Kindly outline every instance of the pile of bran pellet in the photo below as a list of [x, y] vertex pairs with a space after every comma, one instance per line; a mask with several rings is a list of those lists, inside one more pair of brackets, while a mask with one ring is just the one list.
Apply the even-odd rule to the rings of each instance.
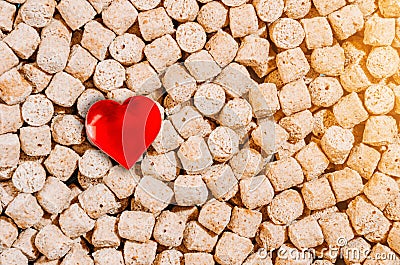
[[[400, 143], [399, 131], [400, 107], [400, 0], [390, 0], [162, 0], [0, 0], [0, 265], [162, 265], [237, 265], [329, 265], [333, 264], [400, 265]], [[154, 143], [132, 169], [126, 170], [88, 142], [85, 136], [84, 120], [90, 106], [97, 101], [108, 98], [121, 102], [134, 95], [145, 95], [156, 101], [163, 116], [162, 128]]]

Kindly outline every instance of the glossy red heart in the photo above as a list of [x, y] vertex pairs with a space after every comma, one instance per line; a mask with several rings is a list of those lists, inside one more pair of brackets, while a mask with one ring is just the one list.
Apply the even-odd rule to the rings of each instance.
[[134, 96], [126, 100], [121, 104], [112, 100], [102, 100], [97, 102], [91, 106], [87, 114], [86, 121], [86, 131], [89, 141], [127, 169], [132, 167], [155, 139], [159, 132], [161, 125], [161, 115], [159, 109], [154, 101], [144, 96]]

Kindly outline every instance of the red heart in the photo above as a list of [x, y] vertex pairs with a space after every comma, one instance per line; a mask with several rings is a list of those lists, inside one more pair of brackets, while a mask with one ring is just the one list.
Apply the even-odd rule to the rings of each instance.
[[158, 134], [161, 126], [161, 116], [160, 111], [155, 102], [148, 98], [143, 96], [134, 96], [126, 100], [121, 104], [112, 100], [102, 100], [97, 102], [91, 106], [87, 114], [86, 121], [86, 131], [89, 141], [127, 169], [133, 166], [154, 140]]

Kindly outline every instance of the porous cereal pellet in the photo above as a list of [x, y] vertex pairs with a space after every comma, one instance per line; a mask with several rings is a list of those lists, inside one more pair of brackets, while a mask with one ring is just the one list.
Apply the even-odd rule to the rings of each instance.
[[296, 141], [304, 139], [313, 129], [314, 127], [314, 119], [311, 112], [309, 110], [305, 110], [300, 112], [299, 112], [289, 116], [283, 118], [279, 121], [279, 125], [283, 127], [289, 134], [289, 140], [294, 140]]
[[[353, 35], [364, 27], [364, 22], [363, 15], [361, 11], [357, 5], [347, 5], [336, 11], [328, 15], [328, 18], [336, 37], [340, 40], [343, 40]], [[337, 0], [342, 1], [344, 0]]]
[[265, 22], [273, 22], [279, 18], [282, 14], [284, 10], [285, 4], [283, 0], [254, 0], [253, 4], [257, 12], [257, 14], [260, 19]]
[[220, 126], [211, 132], [207, 141], [208, 147], [212, 155], [214, 160], [221, 162], [227, 161], [233, 157], [239, 150], [239, 138], [237, 134], [231, 129], [227, 127]]
[[273, 186], [275, 191], [282, 191], [290, 188], [299, 184], [303, 182], [304, 178], [303, 172], [302, 172], [300, 164], [293, 158], [288, 158], [269, 163], [267, 171], [267, 176]]
[[191, 136], [182, 144], [177, 153], [178, 156], [181, 161], [183, 168], [187, 171], [193, 173], [204, 171], [208, 167], [212, 165], [212, 157], [205, 141], [203, 137], [197, 136]]
[[101, 24], [95, 20], [91, 20], [85, 25], [81, 41], [81, 45], [91, 53], [95, 57], [99, 60], [103, 60], [106, 58], [106, 54], [109, 46], [116, 36], [116, 34], [110, 30], [106, 28]]
[[379, 3], [378, 4], [380, 12], [382, 13], [384, 17], [396, 17], [400, 16], [400, 6], [398, 2], [393, 0], [381, 0], [377, 2]]
[[284, 7], [284, 12], [289, 18], [296, 19], [300, 19], [304, 17], [310, 12], [311, 6], [311, 0], [301, 0], [300, 2], [296, 0], [287, 0], [285, 1], [284, 2], [285, 6]]
[[20, 135], [21, 149], [29, 156], [41, 156], [50, 154], [51, 148], [51, 136], [50, 127], [46, 125], [38, 127], [24, 127], [20, 128]]
[[21, 23], [16, 26], [14, 30], [3, 39], [4, 42], [8, 44], [13, 51], [22, 59], [27, 59], [32, 56], [32, 55], [36, 50], [38, 46], [40, 41], [40, 37], [36, 30], [32, 27], [24, 23]]
[[270, 45], [269, 41], [261, 37], [252, 35], [244, 37], [242, 42], [240, 46], [237, 54], [235, 60], [245, 66], [249, 66], [261, 68], [266, 64], [268, 68], [268, 62], [270, 59], [269, 51]]
[[[387, 236], [390, 228], [390, 222], [383, 214], [379, 209], [370, 203], [366, 197], [361, 195], [357, 197], [349, 203], [346, 213], [350, 220], [353, 228], [358, 235], [364, 235], [367, 240], [374, 242], [378, 242]], [[370, 224], [372, 219], [373, 225]]]
[[338, 202], [344, 201], [354, 197], [361, 193], [363, 189], [363, 184], [361, 176], [354, 170], [346, 167], [344, 169], [333, 172], [326, 175], [331, 185], [332, 189], [335, 194], [336, 200]]
[[160, 8], [153, 9], [139, 13], [138, 17], [138, 21], [140, 30], [142, 36], [145, 41], [150, 41], [162, 36], [166, 34], [171, 34], [175, 32], [173, 24], [171, 19], [168, 15], [163, 7], [158, 7]]
[[282, 88], [279, 92], [279, 99], [282, 110], [285, 115], [289, 116], [293, 114], [307, 109], [311, 107], [311, 99], [309, 91], [304, 81], [301, 78], [300, 80], [289, 83], [282, 87]]
[[233, 61], [237, 53], [239, 46], [233, 37], [227, 33], [221, 30], [217, 30], [219, 31], [211, 37], [208, 41], [205, 46], [206, 49], [211, 55], [220, 67], [224, 67]]
[[202, 6], [199, 11], [197, 15], [197, 21], [204, 29], [207, 33], [211, 33], [216, 31], [228, 25], [228, 8], [221, 3], [217, 1], [211, 1]]
[[179, 161], [176, 156], [175, 152], [172, 151], [164, 154], [155, 154], [153, 155], [147, 154], [142, 161], [141, 165], [141, 169], [143, 176], [150, 176], [157, 179], [164, 181], [171, 181], [175, 180], [179, 172]]
[[301, 149], [295, 156], [296, 159], [301, 166], [305, 176], [307, 180], [311, 180], [317, 178], [328, 168], [329, 162], [328, 158], [325, 155], [317, 143], [311, 142]]
[[28, 161], [20, 164], [17, 168], [13, 174], [12, 179], [13, 184], [17, 190], [21, 192], [28, 193], [33, 193], [38, 191], [42, 189], [44, 185], [46, 177], [46, 172], [40, 163], [32, 161]]
[[118, 234], [123, 238], [134, 241], [141, 242], [145, 242], [149, 240], [152, 234], [155, 223], [155, 219], [153, 214], [139, 211], [125, 211], [119, 216], [118, 229]]
[[36, 126], [41, 126], [49, 122], [52, 117], [54, 112], [54, 108], [52, 102], [43, 95], [40, 94], [36, 95], [30, 95], [22, 105], [21, 114], [22, 112], [22, 117], [29, 125]]
[[355, 91], [349, 94], [341, 98], [333, 107], [333, 111], [335, 118], [340, 125], [344, 128], [348, 129], [353, 127], [360, 123], [361, 123], [368, 119], [368, 112], [365, 110], [361, 100]]
[[254, 115], [258, 118], [262, 118], [273, 115], [277, 111], [280, 109], [280, 105], [278, 97], [278, 92], [275, 84], [271, 83], [264, 83], [250, 88], [249, 93], [249, 101], [252, 107]]
[[325, 133], [321, 139], [321, 147], [331, 162], [335, 164], [343, 164], [347, 158], [353, 146], [354, 142], [354, 137], [350, 129], [344, 129], [338, 126], [332, 126], [327, 129]]
[[208, 188], [212, 194], [214, 198], [222, 201], [226, 201], [230, 199], [237, 193], [238, 189], [238, 182], [230, 166], [226, 164], [219, 164], [209, 167], [202, 175], [204, 180]]
[[313, 51], [311, 55], [311, 65], [314, 70], [320, 74], [331, 76], [339, 76], [344, 70], [345, 63], [345, 59], [344, 50], [338, 45], [334, 45], [336, 46], [328, 47], [318, 48]]
[[55, 116], [52, 120], [51, 127], [53, 140], [58, 143], [64, 145], [76, 145], [81, 144], [85, 140], [84, 135], [84, 123], [79, 117], [75, 115], [66, 114], [64, 115], [59, 115]]
[[17, 239], [18, 235], [18, 229], [17, 227], [12, 220], [6, 217], [2, 216], [0, 219], [1, 228], [0, 233], [0, 242], [1, 246], [0, 248], [3, 252], [3, 250], [11, 247]]
[[120, 238], [118, 234], [117, 222], [117, 218], [112, 216], [104, 215], [96, 220], [92, 236], [91, 241], [94, 246], [98, 248], [117, 247], [119, 246], [121, 242]]
[[8, 105], [12, 105], [24, 102], [29, 95], [32, 91], [32, 87], [30, 83], [18, 72], [17, 68], [12, 68], [12, 69], [0, 75], [0, 99]]
[[175, 35], [176, 33], [176, 39], [178, 44], [182, 50], [191, 53], [201, 50], [204, 46], [206, 42], [206, 34], [202, 26], [199, 24], [195, 22], [186, 22], [188, 23], [181, 24], [177, 29]]
[[290, 243], [284, 243], [277, 251], [282, 254], [280, 255], [276, 258], [275, 263], [277, 265], [284, 265], [292, 263], [293, 264], [312, 264], [313, 259], [311, 253], [305, 252], [300, 250]]
[[118, 165], [113, 167], [109, 170], [108, 174], [103, 177], [103, 181], [108, 187], [116, 196], [119, 199], [123, 199], [127, 198], [133, 194], [136, 187], [139, 181], [139, 177], [130, 170], [127, 170], [121, 166]]
[[305, 33], [303, 28], [301, 24], [296, 20], [289, 18], [280, 18], [270, 25], [269, 28], [270, 36], [272, 41], [278, 48], [289, 49], [298, 47], [303, 41], [305, 37]]
[[93, 229], [95, 224], [95, 220], [91, 219], [79, 205], [80, 204], [74, 203], [70, 207], [60, 214], [59, 220], [59, 224], [61, 229], [64, 233], [66, 235], [71, 238], [75, 238], [83, 235]]
[[80, 80], [75, 78], [69, 74], [64, 72], [60, 72], [55, 74], [52, 79], [49, 85], [45, 91], [46, 96], [54, 103], [63, 107], [71, 107], [75, 102], [79, 96], [85, 89], [84, 85], [82, 84]]
[[86, 89], [79, 97], [77, 100], [77, 106], [78, 114], [83, 118], [85, 118], [89, 109], [92, 105], [98, 101], [103, 100], [105, 99], [104, 95], [99, 91], [95, 89]]
[[13, 105], [0, 104], [0, 134], [13, 133], [17, 131], [18, 129], [22, 127], [23, 123], [21, 112], [19, 104]]
[[24, 229], [31, 227], [39, 222], [42, 217], [44, 213], [41, 207], [38, 203], [36, 199], [33, 195], [25, 193], [19, 193], [8, 205], [4, 213], [11, 218], [19, 228]]
[[165, 70], [170, 66], [180, 59], [182, 55], [179, 47], [175, 39], [169, 34], [168, 34], [156, 39], [144, 48], [144, 53], [146, 57], [150, 64], [154, 67], [157, 72], [161, 72]]
[[250, 105], [247, 100], [239, 98], [234, 98], [226, 103], [219, 114], [218, 119], [222, 125], [235, 129], [248, 125], [250, 123], [252, 116], [252, 109]]
[[218, 200], [213, 199], [204, 204], [199, 213], [198, 222], [203, 226], [213, 232], [217, 234], [221, 234], [229, 222], [231, 217], [231, 207], [228, 203], [218, 201]]
[[313, 210], [320, 210], [336, 205], [336, 200], [334, 194], [326, 177], [320, 177], [322, 178], [312, 180], [304, 183], [301, 192], [303, 196], [306, 205], [308, 209]]
[[45, 182], [43, 188], [35, 195], [39, 203], [45, 211], [51, 214], [57, 214], [62, 212], [63, 210], [68, 208], [72, 198], [71, 197], [72, 193], [68, 186], [58, 179], [53, 177], [48, 177]]
[[0, 4], [1, 9], [0, 10], [0, 29], [7, 32], [12, 31], [13, 27], [13, 22], [16, 14], [16, 10], [17, 10], [16, 6], [6, 1], [1, 1]]
[[196, 0], [178, 0], [180, 1], [172, 0], [165, 0], [163, 4], [169, 16], [175, 20], [182, 23], [190, 21], [194, 21], [199, 11], [199, 5], [198, 5]]
[[342, 241], [346, 243], [353, 239], [354, 235], [350, 222], [346, 213], [338, 213], [334, 212], [336, 213], [331, 213], [326, 215], [326, 216], [319, 219], [318, 222], [321, 227], [325, 240], [329, 246], [336, 247], [334, 246], [339, 246], [344, 243]]
[[14, 248], [6, 248], [0, 255], [0, 261], [2, 264], [15, 265], [28, 265], [28, 260], [26, 256], [18, 249]]
[[379, 161], [378, 168], [380, 171], [386, 174], [397, 177], [400, 177], [400, 168], [396, 160], [399, 161], [400, 155], [400, 146], [397, 144], [390, 144], [385, 152], [382, 153], [381, 160]]
[[162, 79], [162, 83], [165, 88], [167, 92], [175, 102], [180, 103], [187, 101], [190, 99], [196, 90], [197, 86], [196, 84], [196, 80], [186, 71], [185, 67], [179, 64], [174, 64], [167, 69]]
[[[349, 241], [348, 241], [347, 245], [342, 248], [343, 252], [343, 258], [345, 262], [360, 263], [362, 263], [367, 257], [371, 250], [371, 246], [370, 245], [366, 240], [361, 237], [355, 237], [355, 238]], [[357, 254], [352, 250], [356, 250], [359, 254]]]
[[287, 50], [276, 55], [276, 62], [278, 70], [280, 77], [284, 83], [288, 83], [296, 80], [306, 75], [310, 71], [310, 66], [301, 48], [297, 47], [297, 48]]
[[372, 85], [365, 91], [364, 98], [364, 103], [366, 108], [371, 114], [376, 115], [386, 114], [390, 112], [394, 107], [395, 100], [395, 96], [393, 90], [388, 87], [384, 85]]
[[117, 265], [124, 265], [123, 255], [121, 251], [111, 248], [103, 248], [96, 251], [92, 254], [95, 264], [100, 265], [114, 264]]
[[112, 42], [109, 47], [110, 55], [117, 61], [123, 65], [131, 65], [137, 63], [142, 60], [143, 56], [143, 51], [145, 44], [140, 38], [133, 34], [126, 33], [122, 35], [115, 38]]
[[355, 145], [351, 151], [346, 164], [350, 168], [356, 171], [365, 179], [370, 179], [376, 168], [381, 157], [380, 152], [371, 147], [362, 143]]
[[169, 120], [164, 120], [161, 125], [161, 128], [159, 133], [156, 138], [152, 144], [155, 150], [159, 153], [166, 153], [175, 149], [181, 145], [184, 141], [182, 137], [177, 132], [172, 124]]
[[233, 38], [243, 37], [248, 35], [253, 34], [258, 30], [258, 20], [254, 6], [250, 4], [246, 4], [239, 6], [230, 8], [229, 15], [229, 23]]
[[35, 238], [35, 244], [39, 251], [43, 254], [49, 259], [52, 260], [61, 258], [67, 254], [71, 248], [72, 240], [63, 234], [61, 230], [56, 226], [51, 224], [46, 226], [39, 231]]
[[319, 76], [310, 83], [308, 88], [310, 92], [311, 101], [314, 105], [322, 107], [329, 107], [333, 105], [342, 98], [344, 92], [342, 87], [340, 83], [337, 78], [323, 76]]
[[270, 221], [266, 221], [262, 223], [261, 223], [258, 230], [256, 237], [256, 241], [259, 245], [268, 250], [276, 249], [283, 245], [284, 243], [287, 239], [287, 227], [282, 225], [277, 225], [273, 223]]
[[215, 264], [215, 262], [212, 255], [208, 253], [200, 252], [196, 252], [192, 253], [184, 253], [184, 263], [187, 265], [210, 265]]
[[363, 192], [368, 199], [377, 207], [382, 211], [385, 209], [389, 202], [396, 198], [397, 194], [399, 193], [399, 189], [397, 184], [395, 180], [391, 177], [382, 173], [376, 171], [364, 186]]
[[138, 94], [149, 94], [153, 92], [161, 87], [161, 82], [157, 74], [147, 61], [145, 61], [133, 65], [126, 69], [126, 84], [129, 89]]
[[340, 77], [340, 81], [344, 89], [349, 92], [359, 92], [364, 90], [369, 87], [372, 83], [372, 77], [365, 66], [365, 62], [364, 64], [357, 63], [353, 63], [346, 66], [343, 73], [342, 73]]
[[158, 217], [155, 224], [153, 232], [153, 236], [156, 241], [161, 244], [165, 246], [174, 247], [178, 246], [182, 243], [183, 237], [183, 233], [186, 225], [183, 218], [175, 213], [168, 211], [163, 211]]
[[199, 86], [194, 95], [194, 105], [203, 115], [208, 116], [215, 115], [221, 110], [225, 103], [225, 93], [223, 89], [220, 85], [212, 83], [206, 83]]
[[78, 197], [79, 202], [81, 206], [85, 211], [91, 218], [96, 219], [108, 213], [117, 208], [117, 202], [115, 197], [113, 193], [103, 184], [98, 184], [90, 187], [81, 193]]
[[82, 82], [84, 82], [91, 77], [94, 71], [97, 64], [97, 59], [88, 51], [79, 44], [76, 44], [71, 47], [71, 51], [69, 57], [68, 62], [65, 68], [65, 71]]
[[324, 0], [313, 0], [313, 2], [317, 10], [320, 15], [325, 16], [333, 12], [346, 5], [346, 1], [344, 0], [336, 0], [329, 2], [328, 2]]
[[22, 20], [27, 24], [33, 27], [42, 28], [49, 24], [54, 14], [57, 2], [53, 0], [27, 0], [21, 7], [20, 11]]
[[[18, 65], [19, 61], [18, 57], [16, 56], [12, 50], [5, 42], [1, 41], [0, 42], [0, 54], [3, 59], [0, 65], [0, 75], [1, 75], [9, 70], [14, 67]], [[6, 2], [5, 2], [5, 3], [9, 4]]]
[[191, 221], [187, 223], [187, 224], [183, 234], [183, 243], [185, 247], [189, 250], [203, 252], [211, 252], [217, 242], [218, 238], [217, 234], [215, 234], [209, 231], [202, 226], [196, 221]]
[[138, 13], [135, 7], [131, 3], [130, 1], [126, 0], [116, 0], [111, 2], [111, 3], [102, 13], [102, 20], [105, 25], [112, 30], [118, 35], [124, 34], [135, 22], [138, 16]]
[[53, 76], [40, 69], [36, 63], [31, 63], [33, 64], [25, 64], [21, 67], [21, 71], [26, 79], [30, 82], [33, 88], [33, 93], [37, 93], [43, 91], [47, 86], [51, 80], [52, 77]]
[[98, 63], [95, 69], [93, 77], [93, 81], [95, 86], [102, 91], [105, 92], [118, 88], [122, 86], [125, 80], [125, 69], [120, 63], [115, 60], [111, 59], [107, 59]]
[[[134, 92], [129, 89], [125, 88], [118, 88], [120, 89], [115, 89], [108, 92], [107, 95], [107, 99], [110, 99], [115, 101], [121, 104], [127, 100], [127, 99], [136, 95]], [[161, 114], [162, 117], [163, 115], [163, 114], [162, 110], [160, 110]]]
[[243, 179], [250, 178], [254, 176], [260, 172], [263, 166], [263, 160], [261, 154], [257, 150], [250, 148], [245, 147], [241, 150], [230, 159], [229, 164], [235, 176], [238, 180]]
[[393, 48], [389, 46], [385, 46], [381, 47], [374, 47], [369, 54], [366, 62], [366, 66], [369, 72], [373, 77], [378, 78], [384, 78], [389, 77], [395, 74], [398, 70], [400, 61], [398, 51]]
[[171, 201], [174, 194], [172, 189], [165, 183], [149, 176], [144, 176], [140, 181], [135, 191], [134, 196], [135, 201], [142, 207], [147, 210], [153, 213], [159, 213], [166, 208]]
[[276, 195], [268, 206], [267, 209], [268, 216], [274, 224], [280, 225], [283, 224], [289, 224], [299, 217], [303, 214], [304, 207], [304, 203], [302, 197], [298, 191], [292, 189], [288, 189]]
[[34, 238], [35, 238], [38, 231], [34, 229], [30, 228], [28, 228], [21, 232], [18, 237], [16, 241], [13, 243], [13, 247], [18, 249], [27, 257], [29, 261], [37, 260], [40, 255], [34, 243]]
[[255, 81], [251, 79], [250, 74], [246, 68], [246, 67], [237, 63], [231, 63], [225, 67], [221, 72], [213, 81], [215, 83], [221, 85], [224, 89], [227, 95], [236, 98], [240, 97], [247, 93], [249, 90], [258, 85]]
[[333, 37], [332, 30], [326, 17], [314, 17], [312, 18], [306, 18], [301, 20], [301, 23], [304, 28], [305, 34], [305, 42], [308, 49], [314, 49], [333, 45]]
[[96, 12], [89, 2], [85, 0], [62, 0], [57, 4], [57, 9], [61, 15], [65, 22], [72, 30], [76, 30], [83, 26], [88, 22], [93, 19], [96, 14]]
[[256, 210], [252, 210], [235, 206], [232, 211], [231, 219], [227, 226], [228, 229], [242, 237], [252, 238], [255, 237], [258, 228], [261, 223], [262, 219], [262, 214]]
[[222, 265], [235, 264], [242, 264], [242, 263], [250, 253], [254, 249], [250, 239], [243, 237], [231, 232], [224, 232], [220, 238], [216, 246], [215, 251], [214, 258], [218, 263]]
[[148, 242], [142, 243], [131, 241], [127, 241], [125, 242], [123, 251], [124, 255], [125, 264], [129, 265], [144, 264], [152, 264], [155, 259], [156, 255], [157, 246], [157, 242], [150, 240]]
[[272, 186], [268, 178], [264, 175], [260, 175], [255, 177], [246, 179], [242, 179], [239, 184], [241, 200], [246, 207], [250, 209], [253, 209], [269, 204], [272, 200], [274, 196], [274, 191]]
[[48, 25], [42, 29], [41, 36], [41, 41], [37, 53], [37, 58], [36, 60], [39, 67], [43, 70], [51, 74], [57, 73], [61, 71], [65, 68], [67, 63], [70, 50], [71, 35], [72, 35], [68, 27], [60, 20], [56, 19], [52, 19]]
[[299, 249], [303, 249], [315, 247], [322, 244], [324, 241], [324, 237], [321, 228], [318, 223], [313, 217], [309, 216], [302, 219], [289, 225], [288, 230], [288, 236], [293, 244]]
[[215, 62], [210, 53], [205, 50], [200, 50], [200, 51], [193, 53], [186, 58], [184, 64], [186, 68], [189, 72], [196, 80], [196, 81], [201, 82], [206, 81], [220, 74], [221, 70], [217, 63]]
[[382, 46], [391, 45], [395, 37], [395, 18], [382, 18], [378, 16], [373, 16], [365, 22], [364, 36], [363, 43], [367, 45], [378, 46]]
[[201, 205], [205, 203], [208, 197], [208, 192], [207, 187], [203, 180], [201, 175], [179, 175], [176, 179], [174, 183], [174, 188], [175, 198], [177, 205], [184, 206], [188, 206]]
[[365, 128], [362, 137], [362, 142], [374, 146], [380, 146], [387, 145], [394, 142], [394, 139], [398, 133], [398, 128], [396, 120], [392, 116], [380, 115], [378, 116], [373, 116], [369, 117], [369, 118], [365, 124]]

